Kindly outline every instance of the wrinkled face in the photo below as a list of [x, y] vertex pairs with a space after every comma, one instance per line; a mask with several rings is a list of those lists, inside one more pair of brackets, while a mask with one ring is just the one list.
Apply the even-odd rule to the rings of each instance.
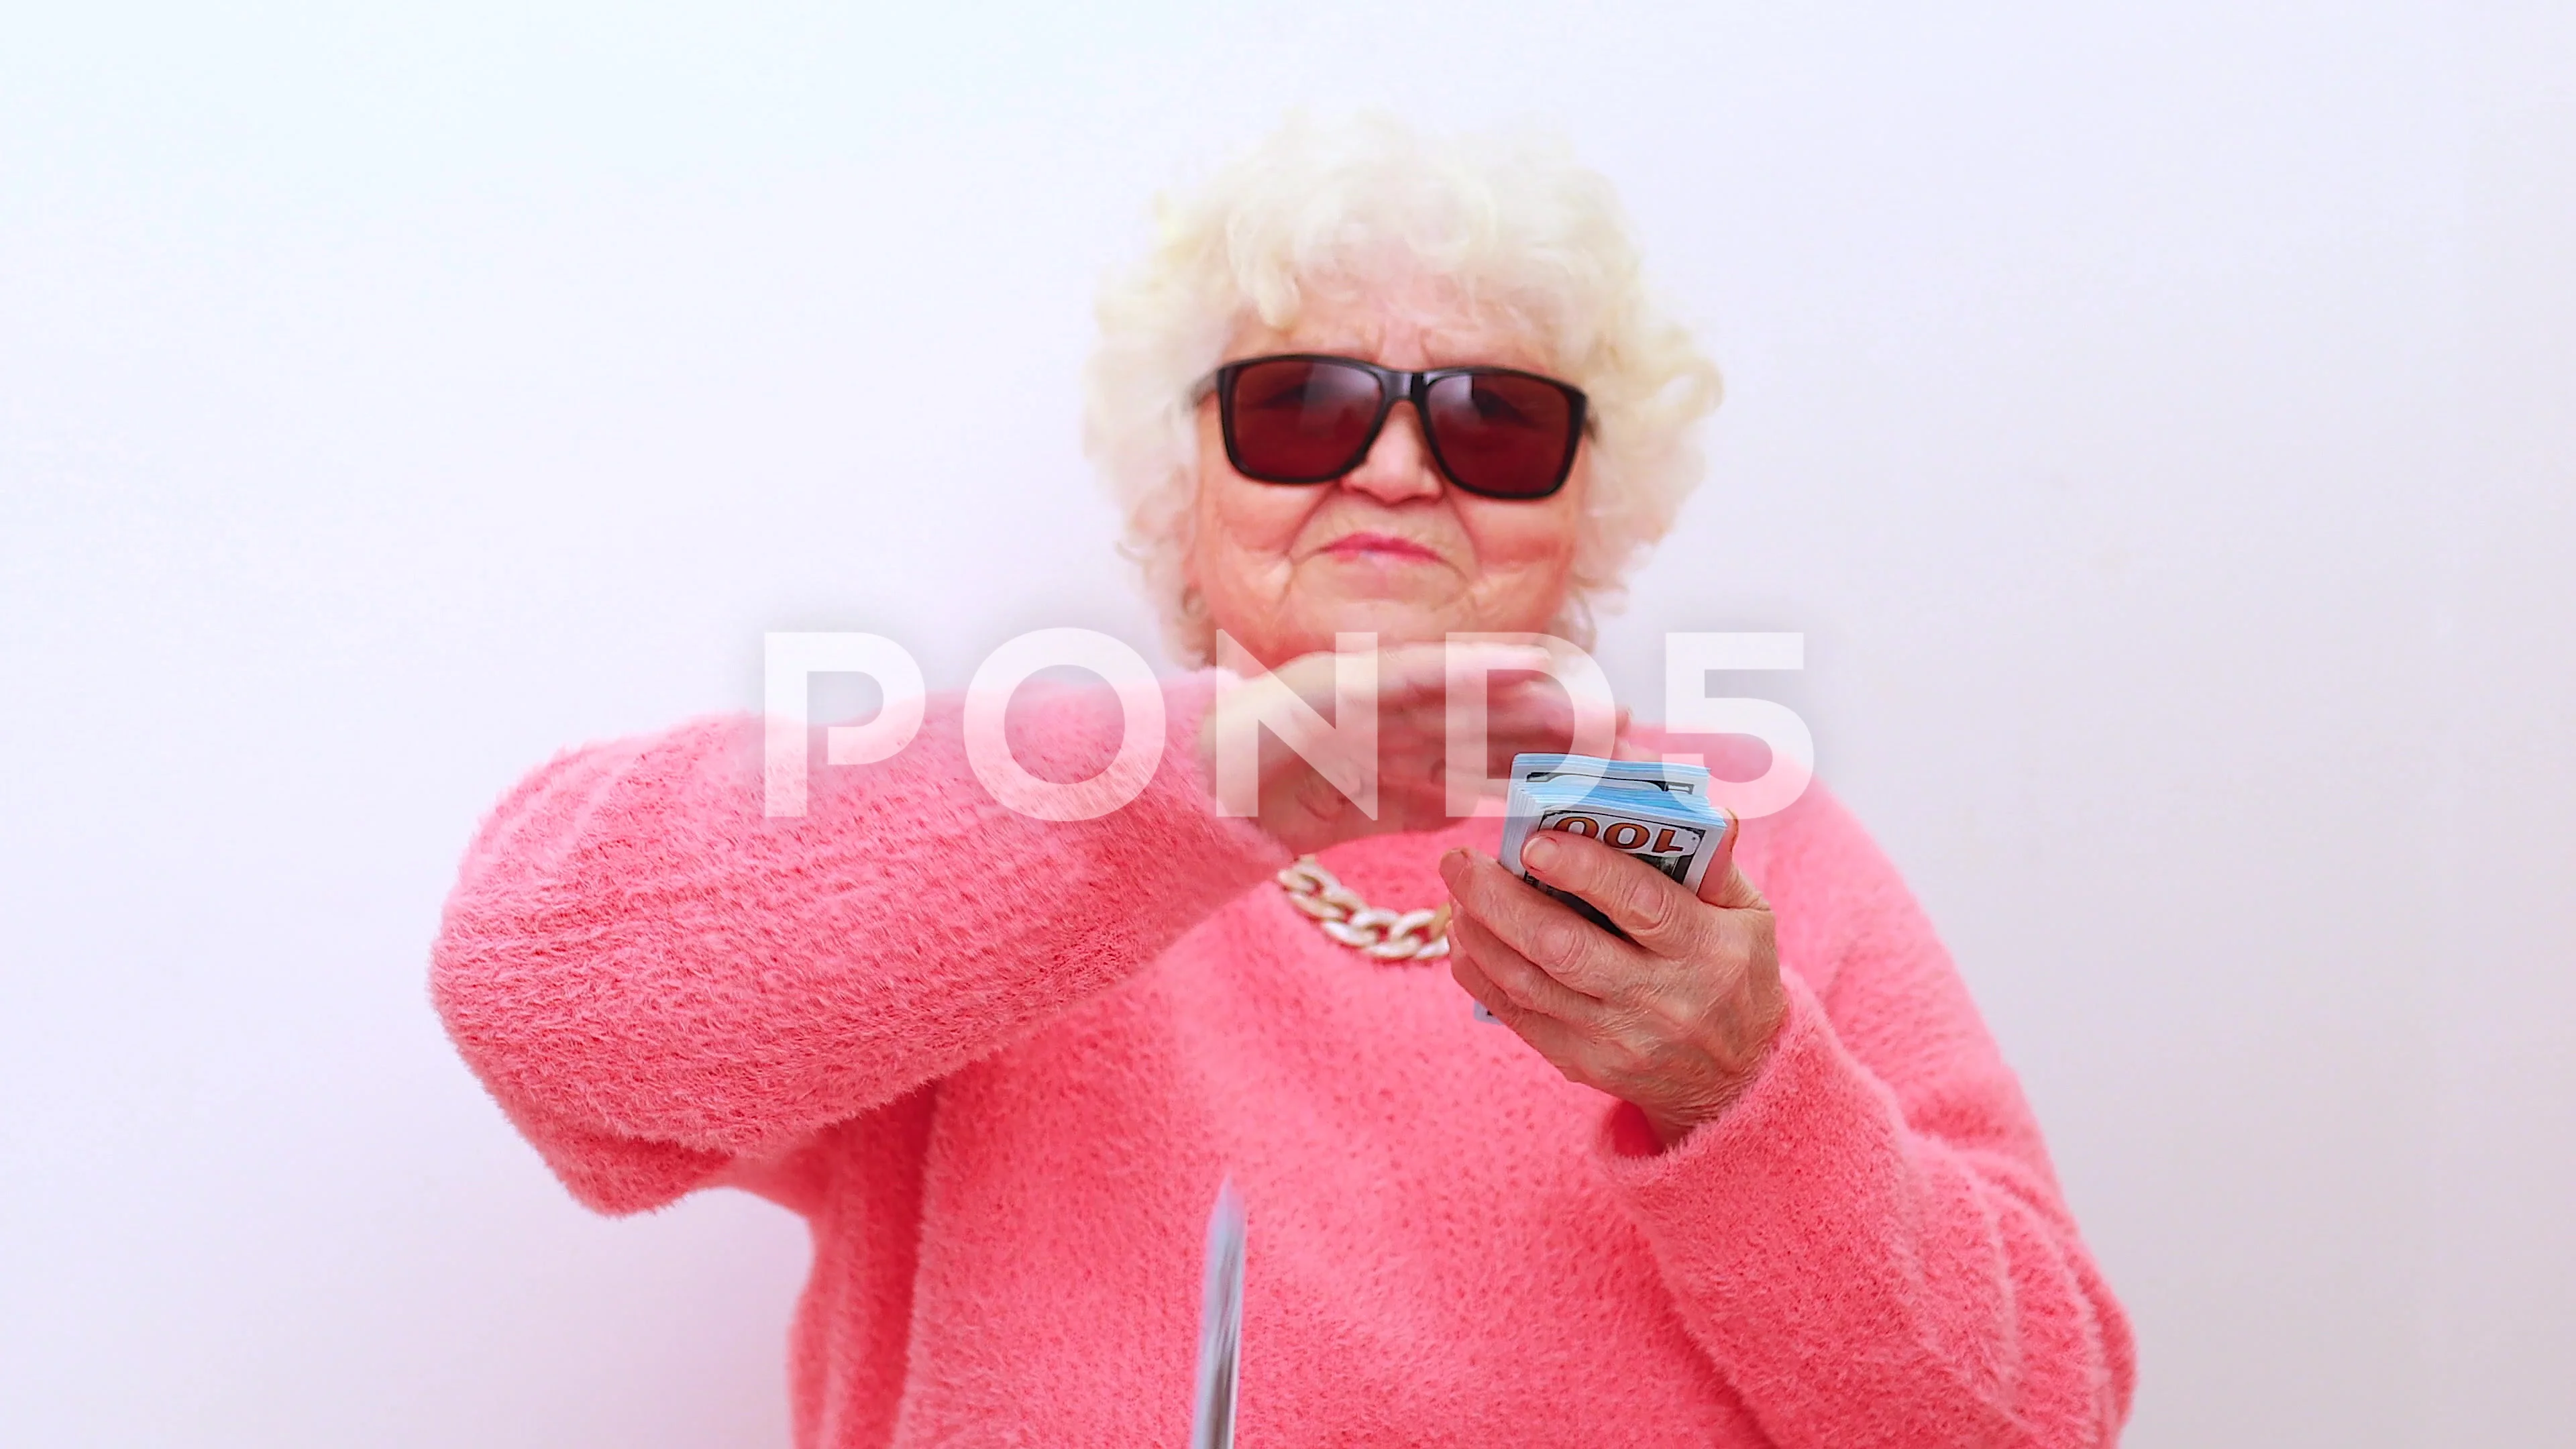
[[[1588, 445], [1563, 489], [1542, 500], [1518, 501], [1482, 498], [1449, 485], [1431, 458], [1414, 408], [1398, 404], [1360, 467], [1329, 484], [1281, 485], [1245, 479], [1227, 460], [1215, 399], [1202, 401], [1197, 415], [1199, 484], [1187, 578], [1205, 600], [1213, 621], [1267, 667], [1332, 646], [1337, 631], [1374, 631], [1382, 644], [1437, 640], [1454, 631], [1533, 632], [1545, 630], [1565, 602], [1590, 472]], [[1293, 352], [1343, 354], [1406, 370], [1489, 363], [1558, 376], [1537, 339], [1501, 320], [1471, 311], [1436, 281], [1405, 284], [1362, 297], [1312, 298], [1286, 332], [1253, 322], [1230, 339], [1225, 360]]]

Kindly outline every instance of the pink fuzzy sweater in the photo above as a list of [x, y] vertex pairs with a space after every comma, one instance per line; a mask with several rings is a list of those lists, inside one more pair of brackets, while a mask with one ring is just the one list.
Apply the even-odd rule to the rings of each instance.
[[[605, 1212], [643, 1211], [714, 1183], [756, 1190], [810, 1219], [816, 1260], [793, 1327], [791, 1374], [799, 1445], [1179, 1445], [1187, 1437], [1205, 1214], [1228, 1173], [1250, 1210], [1240, 1429], [1245, 1445], [2097, 1445], [2115, 1439], [2133, 1384], [2129, 1331], [2063, 1205], [2032, 1117], [1924, 916], [1860, 828], [1822, 792], [1745, 830], [1738, 859], [1776, 908], [1792, 1007], [1758, 1079], [1726, 1114], [1660, 1153], [1634, 1111], [1567, 1082], [1504, 1027], [1480, 1023], [1443, 966], [1379, 965], [1326, 939], [1268, 883], [1286, 853], [1247, 823], [1213, 815], [1190, 760], [1205, 678], [1173, 684], [1174, 744], [1144, 795], [1104, 820], [1050, 825], [1002, 810], [967, 768], [952, 706], [892, 762], [817, 772], [807, 817], [763, 818], [756, 720], [723, 719], [564, 755], [510, 793], [473, 842], [434, 954], [433, 995], [466, 1059], [575, 1195]], [[1471, 819], [1438, 836], [1391, 836], [1338, 848], [1325, 861], [1370, 901], [1409, 908], [1445, 897], [1433, 864], [1453, 843], [1493, 850], [1496, 822]], [[1021, 761], [1054, 779], [1091, 774], [1114, 749], [1115, 713], [1069, 693], [1022, 699], [1013, 723]]]

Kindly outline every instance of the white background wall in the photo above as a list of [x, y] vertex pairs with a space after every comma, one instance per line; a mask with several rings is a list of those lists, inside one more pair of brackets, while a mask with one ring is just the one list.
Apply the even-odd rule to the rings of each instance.
[[1650, 698], [1663, 628], [1804, 629], [1811, 672], [1776, 684], [1936, 914], [2043, 1115], [2076, 1207], [2143, 1335], [2135, 1446], [2560, 1444], [2576, 1416], [2576, 764], [2576, 28], [2565, 5], [2151, 3], [1771, 6], [1307, 5], [531, 7], [458, 1], [402, 7], [12, 5], [0, 22], [0, 1427], [24, 1445], [683, 1445], [784, 1443], [782, 1336], [805, 1245], [788, 1215], [733, 1196], [613, 1224], [574, 1208], [453, 1059], [423, 998], [424, 953], [461, 844], [496, 792], [559, 746], [752, 702], [762, 629], [868, 627], [906, 639], [943, 684], [1022, 627], [1084, 622], [1150, 640], [1073, 440], [1093, 283], [1139, 246], [1149, 194], [1304, 103], [1383, 102], [1432, 123], [1548, 119], [1623, 186], [1659, 273], [1731, 373], [1710, 482], [1604, 642], [1615, 678]]

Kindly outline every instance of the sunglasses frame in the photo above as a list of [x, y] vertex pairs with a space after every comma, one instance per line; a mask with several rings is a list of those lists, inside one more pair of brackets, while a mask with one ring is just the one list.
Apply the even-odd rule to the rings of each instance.
[[[1275, 485], [1308, 486], [1336, 481], [1363, 463], [1399, 401], [1413, 405], [1427, 449], [1444, 480], [1467, 493], [1500, 501], [1538, 501], [1560, 492], [1571, 475], [1583, 440], [1593, 427], [1586, 393], [1570, 384], [1539, 373], [1497, 365], [1465, 365], [1423, 370], [1395, 369], [1340, 354], [1286, 353], [1239, 359], [1220, 366], [1199, 383], [1192, 395], [1193, 405], [1211, 395], [1217, 397], [1220, 426], [1229, 464], [1247, 479]], [[1232, 399], [1239, 374], [1254, 365], [1288, 361], [1327, 363], [1371, 374], [1378, 382], [1380, 395], [1377, 411], [1352, 455], [1337, 469], [1312, 476], [1286, 476], [1258, 473], [1245, 466], [1237, 448]], [[1443, 453], [1426, 405], [1431, 386], [1450, 377], [1495, 375], [1520, 377], [1547, 384], [1568, 397], [1570, 409], [1566, 446], [1549, 487], [1537, 493], [1494, 493], [1460, 480]]]

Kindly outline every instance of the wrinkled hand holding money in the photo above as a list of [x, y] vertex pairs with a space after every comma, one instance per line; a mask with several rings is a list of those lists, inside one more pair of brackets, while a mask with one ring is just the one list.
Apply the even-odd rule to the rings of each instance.
[[[1706, 800], [1709, 773], [1704, 767], [1658, 761], [1612, 760], [1561, 754], [1522, 754], [1513, 761], [1500, 862], [1505, 869], [1530, 881], [1522, 865], [1521, 851], [1533, 832], [1558, 830], [1596, 840], [1649, 865], [1696, 892], [1733, 823]], [[1617, 929], [1609, 919], [1581, 899], [1535, 880], [1531, 883], [1605, 929]]]
[[1702, 768], [1674, 763], [1523, 754], [1514, 761], [1502, 848], [1498, 861], [1452, 850], [1440, 866], [1459, 908], [1451, 929], [1453, 975], [1476, 1001], [1479, 1015], [1509, 1026], [1567, 1076], [1635, 1104], [1667, 1146], [1725, 1109], [1751, 1080], [1786, 1010], [1769, 907], [1733, 865], [1734, 823], [1707, 799], [1709, 774]]

